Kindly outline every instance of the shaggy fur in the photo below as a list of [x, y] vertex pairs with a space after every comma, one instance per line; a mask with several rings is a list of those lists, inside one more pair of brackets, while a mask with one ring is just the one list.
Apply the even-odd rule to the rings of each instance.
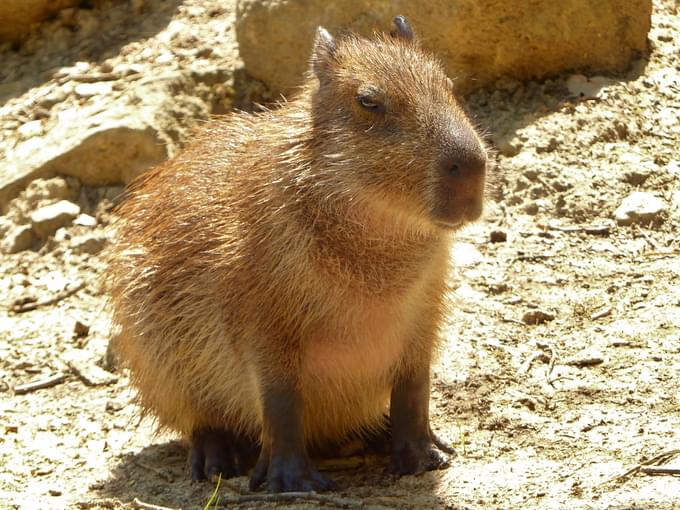
[[[318, 36], [307, 82], [295, 99], [260, 114], [239, 113], [209, 121], [183, 153], [137, 179], [119, 209], [119, 237], [110, 266], [113, 320], [122, 329], [117, 348], [129, 367], [142, 405], [159, 423], [188, 437], [200, 427], [224, 428], [259, 440], [262, 430], [262, 386], [282, 380], [294, 381], [304, 402], [303, 425], [307, 444], [320, 444], [381, 427], [394, 380], [400, 373], [431, 364], [443, 315], [451, 231], [480, 215], [485, 172], [462, 174], [453, 184], [442, 178], [442, 162], [457, 158], [472, 159], [484, 168], [486, 158], [479, 138], [458, 103], [440, 64], [420, 49], [417, 42], [380, 35], [371, 40], [351, 36], [335, 41]], [[381, 105], [381, 111], [367, 109], [358, 98]]]

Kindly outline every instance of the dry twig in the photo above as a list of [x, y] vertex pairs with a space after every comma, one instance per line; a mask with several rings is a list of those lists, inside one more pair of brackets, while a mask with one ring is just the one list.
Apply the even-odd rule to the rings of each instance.
[[14, 393], [17, 395], [23, 395], [41, 389], [52, 387], [62, 383], [66, 380], [66, 375], [62, 374], [57, 374], [52, 376], [20, 385], [14, 387]]
[[640, 472], [645, 474], [652, 475], [680, 475], [680, 468], [673, 468], [651, 467], [641, 467]]
[[36, 309], [43, 306], [48, 306], [56, 303], [74, 294], [85, 287], [85, 282], [79, 282], [74, 286], [68, 289], [68, 287], [51, 298], [40, 301], [33, 301], [25, 303], [16, 303], [11, 306], [11, 310], [16, 313], [22, 313]]
[[663, 464], [675, 456], [680, 455], [680, 449], [674, 449], [662, 453], [652, 458], [629, 469], [623, 473], [607, 480], [598, 485], [603, 485], [615, 481], [621, 480], [639, 472], [656, 475], [663, 474], [680, 474], [680, 469], [660, 468], [649, 468], [648, 466]]
[[133, 507], [137, 509], [144, 510], [179, 510], [173, 508], [156, 505], [144, 502], [137, 498], [135, 498], [132, 502]]
[[364, 503], [360, 500], [340, 497], [327, 494], [321, 494], [314, 492], [283, 492], [285, 493], [267, 494], [246, 494], [238, 496], [221, 497], [222, 509], [229, 508], [229, 505], [237, 505], [254, 502], [274, 502], [278, 503], [298, 501], [315, 502], [323, 504], [331, 504], [341, 508], [360, 508]]

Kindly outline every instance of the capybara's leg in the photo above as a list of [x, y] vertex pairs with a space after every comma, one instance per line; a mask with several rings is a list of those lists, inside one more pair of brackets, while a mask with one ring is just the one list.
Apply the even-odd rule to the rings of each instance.
[[310, 491], [319, 491], [332, 490], [336, 485], [320, 473], [313, 465], [306, 448], [302, 426], [302, 417], [303, 409], [302, 400], [294, 384], [279, 382], [267, 385], [263, 389], [263, 417], [262, 448], [259, 459], [251, 476], [250, 487], [253, 491], [266, 482], [266, 489], [271, 492]]
[[438, 445], [443, 444], [438, 438], [433, 438], [429, 424], [429, 399], [430, 395], [429, 362], [420, 367], [416, 367], [406, 371], [398, 377], [394, 384], [391, 396], [390, 418], [392, 437], [392, 459], [390, 470], [397, 474], [413, 474], [425, 471], [444, 468], [448, 466], [448, 458], [440, 450]]

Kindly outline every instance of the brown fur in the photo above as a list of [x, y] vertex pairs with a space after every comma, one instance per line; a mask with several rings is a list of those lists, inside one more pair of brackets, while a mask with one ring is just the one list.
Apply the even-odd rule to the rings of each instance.
[[[143, 408], [155, 415], [161, 424], [188, 437], [200, 427], [227, 428], [259, 440], [262, 427], [262, 382], [294, 377], [304, 403], [303, 427], [307, 444], [317, 444], [381, 426], [395, 376], [431, 360], [444, 311], [450, 232], [480, 214], [483, 174], [468, 177], [443, 194], [439, 167], [443, 158], [470, 150], [484, 152], [439, 63], [411, 42], [382, 36], [367, 40], [352, 36], [339, 41], [334, 53], [318, 41], [309, 78], [297, 97], [274, 110], [254, 115], [239, 113], [210, 121], [183, 154], [147, 173], [130, 187], [129, 195], [119, 209], [119, 238], [111, 264], [113, 319], [122, 331], [117, 349], [129, 366]], [[364, 110], [355, 98], [367, 90], [376, 91], [386, 110], [383, 115]], [[447, 225], [440, 221], [441, 210], [448, 211]]]

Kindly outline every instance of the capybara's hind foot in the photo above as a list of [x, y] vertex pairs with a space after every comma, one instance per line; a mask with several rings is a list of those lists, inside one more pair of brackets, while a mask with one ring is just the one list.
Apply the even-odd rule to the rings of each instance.
[[431, 442], [409, 442], [403, 444], [392, 452], [392, 460], [388, 471], [398, 475], [415, 474], [438, 469], [443, 469], [449, 466], [449, 459], [447, 455], [443, 453]]
[[392, 473], [401, 475], [408, 474], [415, 474], [420, 472], [447, 468], [449, 465], [450, 458], [455, 457], [456, 453], [454, 449], [435, 434], [429, 429], [429, 437], [418, 440], [408, 439], [393, 446], [392, 455], [392, 460], [388, 470]]
[[245, 474], [255, 462], [259, 450], [256, 444], [248, 438], [238, 437], [230, 431], [223, 429], [203, 428], [197, 430], [192, 434], [190, 459], [191, 467], [191, 477], [193, 481], [212, 480], [220, 474], [224, 479]]

